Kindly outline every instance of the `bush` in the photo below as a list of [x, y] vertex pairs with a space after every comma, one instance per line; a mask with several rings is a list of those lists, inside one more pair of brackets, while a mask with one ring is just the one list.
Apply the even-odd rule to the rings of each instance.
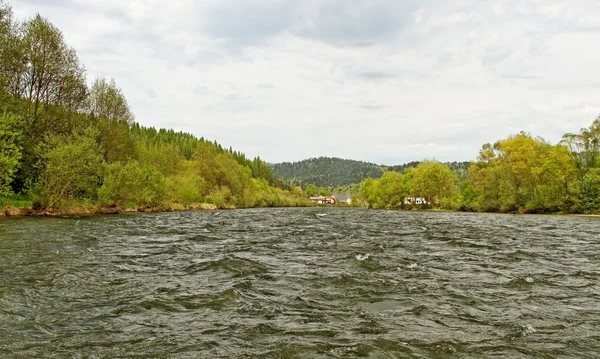
[[105, 172], [103, 184], [98, 191], [98, 196], [101, 203], [105, 205], [139, 206], [158, 206], [162, 204], [165, 196], [165, 177], [157, 170], [148, 166], [141, 166], [135, 161], [124, 163], [118, 162], [108, 165]]

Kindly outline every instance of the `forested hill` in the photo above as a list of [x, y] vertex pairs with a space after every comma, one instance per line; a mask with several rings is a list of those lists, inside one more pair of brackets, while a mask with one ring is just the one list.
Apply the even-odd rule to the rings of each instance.
[[[403, 165], [389, 166], [379, 165], [361, 161], [327, 157], [319, 157], [291, 163], [287, 162], [275, 164], [270, 164], [273, 171], [273, 175], [287, 181], [292, 181], [303, 186], [310, 184], [314, 184], [320, 187], [337, 187], [346, 185], [359, 183], [366, 178], [380, 178], [385, 171], [390, 171], [401, 172], [410, 167], [416, 167], [420, 162], [411, 162]], [[470, 162], [453, 162], [448, 164], [449, 167], [460, 175], [468, 170]]]
[[296, 190], [273, 176], [269, 167], [259, 158], [249, 159], [242, 153], [188, 133], [145, 127], [136, 122], [124, 94], [112, 79], [99, 77], [90, 82], [75, 50], [67, 45], [60, 30], [40, 14], [21, 22], [15, 19], [11, 8], [4, 0], [0, 0], [0, 209], [17, 206], [34, 213], [93, 213], [134, 209], [151, 210], [307, 205], [308, 201]]
[[336, 187], [355, 183], [359, 183], [364, 179], [369, 177], [374, 178], [379, 178], [383, 173], [382, 167], [375, 164], [360, 161], [337, 158], [323, 157], [319, 157], [291, 163], [287, 162], [276, 164], [271, 164], [274, 176], [286, 180], [290, 180], [301, 185], [313, 184], [324, 187]]

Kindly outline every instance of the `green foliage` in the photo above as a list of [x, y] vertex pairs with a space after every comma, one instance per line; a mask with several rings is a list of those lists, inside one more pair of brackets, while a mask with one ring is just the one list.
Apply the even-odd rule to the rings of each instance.
[[117, 87], [113, 78], [109, 81], [102, 77], [98, 77], [93, 83], [87, 100], [88, 104], [88, 110], [98, 118], [123, 122], [127, 124], [133, 123], [134, 118], [127, 101], [120, 88]]
[[561, 144], [562, 144], [569, 149], [570, 157], [579, 171], [581, 178], [584, 176], [589, 169], [600, 166], [600, 116], [598, 116], [589, 128], [582, 128], [578, 134], [568, 133], [564, 135]]
[[553, 146], [538, 138], [536, 139], [525, 133], [522, 133], [497, 142], [492, 146], [488, 144], [483, 146], [478, 162], [472, 164], [470, 172], [476, 196], [473, 205], [475, 209], [487, 211], [496, 211], [551, 212], [561, 210], [567, 210], [566, 201], [572, 194], [569, 190], [577, 179], [577, 169], [572, 161], [566, 148], [562, 146]]
[[180, 164], [177, 174], [166, 178], [166, 187], [167, 197], [172, 201], [188, 206], [204, 202], [204, 198], [202, 194], [206, 185], [204, 179], [194, 168], [195, 163], [192, 161], [182, 160]]
[[[406, 198], [408, 191], [407, 177], [402, 174], [395, 172], [387, 172], [378, 180], [369, 178], [362, 182], [359, 190], [360, 196], [368, 208], [381, 209], [398, 209], [404, 207], [404, 199]], [[355, 198], [351, 202], [356, 203]]]
[[130, 132], [129, 126], [127, 122], [114, 119], [110, 119], [102, 117], [99, 118], [91, 117], [93, 122], [91, 125], [98, 129], [98, 136], [97, 140], [102, 154], [105, 160], [109, 163], [120, 161], [127, 161], [135, 156], [136, 147]]
[[[411, 162], [403, 165], [393, 166], [381, 166], [371, 163], [336, 158], [320, 157], [292, 163], [287, 162], [271, 165], [274, 175], [281, 178], [302, 185], [310, 183], [326, 188], [329, 187], [339, 187], [353, 184], [357, 184], [367, 178], [380, 178], [385, 172], [397, 172], [401, 173], [410, 168], [416, 167], [420, 162]], [[447, 164], [450, 169], [461, 177], [466, 176], [470, 162], [452, 162]]]
[[60, 136], [51, 137], [48, 142], [52, 147], [44, 156], [45, 167], [42, 177], [40, 203], [44, 208], [52, 208], [61, 200], [78, 198], [95, 199], [97, 190], [102, 182], [102, 174], [104, 163], [95, 140], [95, 133], [89, 132], [66, 137]]
[[116, 162], [107, 166], [102, 186], [98, 191], [99, 202], [105, 205], [121, 205], [126, 207], [141, 206], [161, 206], [165, 197], [165, 177], [156, 169], [150, 166], [141, 165], [135, 161], [125, 163]]
[[13, 207], [21, 208], [22, 207], [27, 208], [31, 208], [33, 204], [30, 198], [26, 196], [20, 195], [11, 195], [7, 197], [0, 197], [0, 208]]
[[320, 157], [292, 163], [287, 162], [276, 164], [272, 164], [273, 174], [278, 177], [293, 181], [301, 185], [310, 183], [320, 187], [335, 187], [359, 182], [368, 177], [375, 178], [379, 178], [384, 173], [380, 166], [370, 163], [336, 158]]
[[20, 40], [22, 56], [25, 66], [14, 74], [12, 86], [14, 94], [19, 98], [23, 99], [24, 111], [23, 117], [26, 127], [26, 133], [37, 141], [41, 141], [48, 132], [66, 134], [71, 130], [71, 114], [82, 109], [86, 99], [87, 91], [85, 83], [85, 72], [78, 59], [75, 51], [67, 46], [60, 30], [38, 14], [23, 24], [21, 31], [22, 36]]
[[6, 113], [0, 114], [0, 196], [4, 196], [8, 195], [12, 192], [10, 186], [13, 178], [17, 170], [21, 156], [21, 134], [17, 127], [18, 117], [12, 114]]
[[582, 189], [581, 193], [582, 197], [581, 204], [581, 209], [584, 213], [593, 214], [600, 213], [600, 168], [593, 168], [588, 171], [584, 177], [581, 185]]
[[450, 208], [456, 207], [454, 198], [458, 190], [458, 179], [456, 174], [452, 172], [448, 166], [435, 161], [423, 161], [412, 172], [412, 177], [409, 191], [412, 197], [423, 197], [434, 207], [438, 204], [443, 205], [443, 207]]
[[312, 196], [317, 195], [319, 190], [317, 186], [311, 183], [312, 184], [307, 185], [306, 190], [307, 195]]

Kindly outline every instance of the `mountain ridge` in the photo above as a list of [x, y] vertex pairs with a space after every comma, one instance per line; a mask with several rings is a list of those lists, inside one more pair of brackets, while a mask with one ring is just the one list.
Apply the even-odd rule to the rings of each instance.
[[[286, 181], [290, 181], [302, 186], [313, 184], [320, 187], [336, 187], [359, 183], [366, 178], [379, 178], [387, 171], [401, 172], [410, 167], [416, 167], [421, 161], [414, 161], [399, 165], [380, 165], [375, 163], [336, 157], [321, 156], [294, 162], [268, 163], [268, 166], [273, 170], [273, 175]], [[466, 172], [470, 164], [469, 161], [455, 162], [446, 163], [452, 170], [460, 174]]]

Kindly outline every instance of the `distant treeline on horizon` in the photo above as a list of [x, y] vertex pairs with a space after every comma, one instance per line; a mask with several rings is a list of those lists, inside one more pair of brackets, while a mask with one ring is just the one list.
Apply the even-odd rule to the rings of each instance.
[[[294, 162], [269, 163], [274, 175], [285, 180], [304, 187], [309, 184], [313, 184], [320, 187], [337, 187], [360, 183], [363, 180], [367, 178], [380, 178], [386, 171], [402, 172], [408, 168], [415, 167], [423, 161], [414, 161], [399, 165], [379, 165], [369, 162], [333, 157], [326, 157], [325, 156]], [[467, 171], [470, 165], [469, 161], [461, 162], [447, 162], [445, 163], [449, 168], [458, 173], [462, 173]]]

